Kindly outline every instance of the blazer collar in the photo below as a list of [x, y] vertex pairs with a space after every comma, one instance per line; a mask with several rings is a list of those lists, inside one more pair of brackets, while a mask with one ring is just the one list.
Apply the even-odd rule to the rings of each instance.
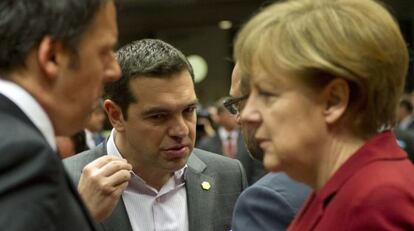
[[371, 163], [376, 161], [387, 160], [397, 160], [408, 159], [407, 155], [400, 147], [397, 142], [394, 134], [390, 131], [386, 131], [382, 133], [375, 136], [369, 140], [358, 150], [342, 165], [317, 194], [320, 199], [325, 200], [329, 198], [341, 188], [347, 181], [349, 179], [365, 166]]
[[[303, 214], [313, 214], [313, 220], [306, 224], [306, 231], [307, 230], [313, 230], [315, 226], [321, 218], [324, 210], [330, 202], [335, 196], [335, 195], [349, 179], [365, 166], [375, 161], [390, 160], [399, 160], [408, 159], [407, 155], [399, 146], [394, 135], [391, 131], [385, 131], [369, 140], [345, 162], [319, 191], [313, 192], [306, 202], [304, 207], [303, 207], [295, 220], [302, 220]], [[315, 203], [320, 206], [312, 207], [311, 205]], [[305, 228], [305, 227], [297, 227], [300, 228]]]

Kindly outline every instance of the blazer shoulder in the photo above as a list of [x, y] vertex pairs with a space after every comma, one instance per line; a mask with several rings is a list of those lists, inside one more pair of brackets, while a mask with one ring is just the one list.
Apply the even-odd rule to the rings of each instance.
[[[286, 230], [288, 226], [306, 199], [310, 190], [308, 187], [292, 180], [282, 173], [270, 173], [242, 192], [235, 206], [235, 209], [233, 217], [233, 228], [236, 230], [247, 230], [251, 231], [266, 230]], [[256, 218], [260, 216], [260, 220]]]
[[244, 168], [239, 160], [233, 159], [226, 157], [213, 153], [199, 149], [195, 148], [190, 158], [188, 163], [189, 167], [194, 168], [206, 174], [214, 176], [220, 176], [220, 179], [226, 182], [236, 181], [237, 177], [240, 181], [243, 190], [247, 185], [247, 180]]
[[85, 151], [75, 155], [67, 158], [63, 160], [63, 163], [67, 172], [75, 184], [76, 186], [79, 179], [82, 171], [85, 166], [89, 163], [102, 156], [106, 154], [102, 144], [95, 148], [90, 150]]
[[239, 168], [241, 165], [239, 160], [229, 158], [215, 153], [196, 148], [193, 151], [192, 155], [194, 155], [200, 160], [210, 167], [220, 168]]

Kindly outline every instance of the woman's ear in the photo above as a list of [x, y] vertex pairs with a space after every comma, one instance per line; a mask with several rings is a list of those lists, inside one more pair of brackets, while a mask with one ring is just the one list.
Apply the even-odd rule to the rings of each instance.
[[336, 122], [344, 115], [349, 103], [350, 91], [349, 83], [345, 80], [340, 78], [335, 78], [337, 79], [332, 80], [328, 85], [323, 88], [322, 96], [324, 101], [325, 107], [323, 114], [324, 114], [325, 120], [328, 124], [332, 124]]
[[112, 100], [106, 99], [104, 102], [104, 108], [108, 116], [108, 118], [112, 126], [118, 131], [124, 131], [125, 129], [125, 124], [124, 126], [125, 121], [123, 117], [123, 114], [121, 108], [114, 102]]

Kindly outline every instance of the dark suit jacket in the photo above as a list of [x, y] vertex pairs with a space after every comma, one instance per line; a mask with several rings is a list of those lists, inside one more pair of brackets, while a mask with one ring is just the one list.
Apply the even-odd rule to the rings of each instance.
[[243, 191], [236, 203], [234, 210], [232, 229], [234, 231], [285, 231], [296, 214], [301, 207], [311, 191], [309, 187], [303, 184], [290, 179], [285, 173], [269, 173], [254, 184]]
[[[240, 162], [201, 150], [194, 149], [187, 163], [188, 167], [185, 174], [186, 187], [188, 203], [189, 227], [189, 231], [226, 231], [230, 230], [231, 219], [234, 205], [240, 193], [246, 186], [246, 181], [245, 174]], [[74, 182], [78, 184], [82, 169], [90, 162], [102, 156], [107, 154], [106, 147], [106, 142], [95, 148], [64, 160], [64, 163]], [[123, 200], [120, 200], [110, 217], [100, 224], [100, 230], [111, 231], [132, 231], [132, 230]], [[200, 184], [204, 181], [210, 182], [211, 186], [211, 190], [203, 190]]]
[[[247, 178], [248, 184], [251, 185], [266, 174], [266, 172], [261, 162], [251, 158], [243, 139], [241, 133], [239, 132], [237, 143], [237, 153], [236, 157], [242, 164], [245, 170]], [[197, 146], [199, 148], [210, 152], [219, 154], [223, 156], [223, 149], [221, 140], [217, 132], [216, 135], [212, 137], [208, 137], [201, 140]]]
[[346, 161], [334, 174], [322, 188], [312, 194], [289, 228], [292, 231], [308, 231], [312, 230], [325, 231], [375, 231], [414, 230], [414, 166], [408, 159], [406, 154], [398, 145], [393, 134], [388, 131], [376, 136], [370, 140]]
[[10, 100], [0, 94], [0, 211], [0, 229], [11, 231], [18, 230], [42, 231], [53, 230], [63, 231], [68, 230], [95, 230], [86, 210], [70, 180], [66, 175], [61, 161], [40, 132], [24, 113]]
[[400, 147], [404, 149], [407, 153], [410, 160], [414, 163], [414, 130], [402, 130], [398, 128], [394, 128], [394, 130], [393, 130], [396, 136], [398, 144], [400, 145]]

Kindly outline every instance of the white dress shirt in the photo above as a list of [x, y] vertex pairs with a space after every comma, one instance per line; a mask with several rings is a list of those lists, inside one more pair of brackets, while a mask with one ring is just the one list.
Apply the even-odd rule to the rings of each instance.
[[85, 134], [85, 138], [86, 144], [90, 150], [91, 149], [92, 149], [96, 147], [95, 141], [94, 141], [93, 137], [93, 133], [87, 129], [84, 129]]
[[57, 150], [57, 146], [53, 127], [50, 119], [47, 114], [36, 100], [28, 92], [18, 85], [13, 82], [2, 79], [0, 79], [0, 94], [2, 94], [9, 99], [19, 107], [24, 113], [34, 124], [40, 131], [47, 141], [51, 148], [55, 151]]
[[[144, 180], [134, 173], [131, 178], [129, 184], [123, 193], [122, 196], [133, 231], [188, 231], [188, 220], [187, 197], [185, 186], [184, 173], [187, 166], [175, 172], [168, 181], [159, 191], [152, 187], [146, 184]], [[107, 143], [107, 149], [108, 155], [113, 155], [123, 158], [115, 144], [114, 139], [114, 131], [113, 129]]]

